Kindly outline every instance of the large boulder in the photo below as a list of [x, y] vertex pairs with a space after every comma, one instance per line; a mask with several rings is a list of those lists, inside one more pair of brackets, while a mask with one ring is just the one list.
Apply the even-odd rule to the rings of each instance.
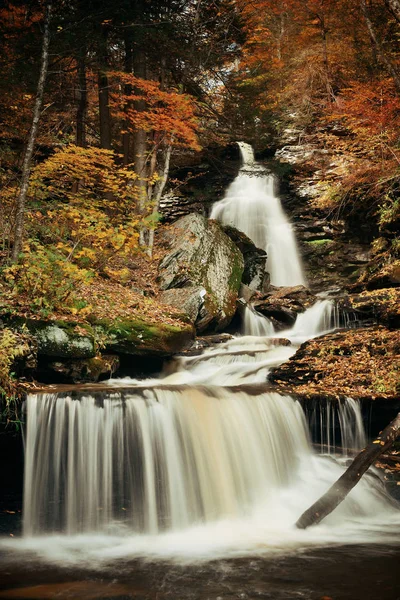
[[208, 220], [199, 214], [190, 214], [180, 219], [165, 229], [161, 242], [168, 251], [160, 263], [158, 274], [158, 280], [161, 290], [169, 290], [175, 288], [187, 288], [200, 287], [204, 289], [204, 302], [200, 308], [196, 323], [197, 331], [214, 330], [219, 331], [228, 325], [236, 311], [236, 302], [244, 268], [243, 256], [239, 250], [217, 222]]
[[7, 322], [12, 329], [22, 332], [27, 331], [36, 340], [38, 356], [45, 356], [63, 358], [91, 358], [96, 356], [95, 341], [95, 334], [91, 326], [87, 324], [58, 320], [50, 320], [16, 317], [7, 319]]

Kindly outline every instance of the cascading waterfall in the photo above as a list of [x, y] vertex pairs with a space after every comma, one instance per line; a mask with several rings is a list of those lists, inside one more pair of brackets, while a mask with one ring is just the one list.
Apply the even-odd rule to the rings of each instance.
[[305, 405], [305, 412], [312, 436], [313, 440], [320, 444], [321, 452], [333, 455], [340, 450], [340, 454], [348, 456], [366, 446], [367, 441], [363, 421], [360, 403], [348, 397], [344, 402], [334, 402], [330, 400], [322, 401], [310, 409]]
[[254, 310], [247, 305], [244, 308], [244, 312], [242, 320], [242, 331], [244, 335], [255, 336], [269, 336], [273, 335], [274, 331], [274, 327], [270, 320], [263, 316], [259, 314]]
[[[94, 564], [131, 556], [205, 558], [290, 549], [309, 544], [379, 541], [386, 524], [399, 523], [398, 511], [390, 504], [376, 477], [366, 476], [322, 525], [304, 533], [293, 526], [299, 516], [343, 473], [342, 458], [316, 454], [310, 443], [310, 433], [320, 442], [322, 452], [334, 455], [336, 442], [342, 444], [344, 456], [361, 448], [366, 443], [360, 405], [353, 400], [307, 409], [290, 397], [265, 390], [269, 370], [287, 360], [304, 341], [341, 326], [336, 304], [322, 299], [298, 317], [292, 329], [276, 333], [270, 321], [249, 307], [244, 307], [243, 334], [208, 349], [198, 356], [180, 357], [164, 376], [153, 380], [110, 379], [107, 391], [30, 395], [27, 400], [27, 423], [24, 498], [24, 544], [45, 554], [48, 560], [81, 564], [83, 556]], [[293, 234], [274, 191], [274, 179], [256, 162], [250, 145], [240, 143], [244, 166], [223, 200], [215, 205], [212, 216], [236, 225], [270, 254], [268, 266], [275, 285], [293, 285], [304, 281]], [[59, 532], [64, 535], [41, 536]]]
[[270, 274], [272, 284], [276, 286], [291, 286], [305, 284], [305, 279], [293, 229], [284, 212], [279, 198], [276, 192], [277, 183], [275, 177], [254, 160], [254, 154], [250, 145], [240, 141], [239, 146], [241, 153], [243, 164], [237, 177], [228, 188], [224, 198], [220, 201], [214, 204], [210, 217], [233, 226], [242, 231], [260, 248], [265, 250], [267, 254], [267, 270]]
[[[250, 528], [247, 541], [251, 546], [254, 527], [263, 528], [266, 544], [278, 534], [288, 536], [297, 517], [342, 471], [337, 462], [312, 454], [304, 412], [299, 403], [288, 396], [210, 387], [158, 387], [91, 396], [82, 394], [77, 399], [67, 395], [31, 395], [27, 399], [28, 429], [24, 511], [24, 532], [28, 536], [61, 531], [71, 535], [95, 532], [114, 536], [133, 536], [131, 551], [136, 552], [135, 541], [147, 554], [163, 534], [188, 536], [194, 545], [204, 543], [203, 535], [227, 520], [243, 535], [243, 524]], [[366, 479], [327, 521], [334, 530], [358, 516], [373, 520], [385, 505], [385, 498], [376, 481]], [[143, 535], [157, 536], [141, 541]]]
[[237, 517], [246, 515], [261, 497], [266, 501], [280, 486], [287, 486], [297, 469], [301, 456], [309, 453], [308, 436], [301, 407], [290, 398], [271, 393], [252, 397], [244, 393], [230, 393], [226, 390], [191, 388], [181, 391], [155, 388], [142, 394], [134, 392], [103, 399], [100, 403], [90, 396], [75, 400], [69, 397], [31, 396], [28, 400], [28, 455], [32, 460], [27, 464], [24, 514], [26, 534], [62, 530], [71, 533], [102, 530], [117, 518], [129, 524], [133, 531], [152, 533], [185, 528], [197, 522], [208, 522], [231, 516]]

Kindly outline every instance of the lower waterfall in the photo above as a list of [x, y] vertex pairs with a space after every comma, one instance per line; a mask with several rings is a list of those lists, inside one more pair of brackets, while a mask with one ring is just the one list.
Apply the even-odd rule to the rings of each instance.
[[305, 545], [390, 540], [390, 528], [399, 522], [398, 511], [392, 507], [377, 478], [366, 475], [342, 505], [320, 526], [303, 532], [294, 528], [295, 519], [344, 471], [340, 461], [314, 453], [310, 443], [307, 422], [300, 404], [288, 396], [229, 388], [173, 386], [93, 394], [31, 395], [27, 400], [28, 431], [26, 455], [23, 547], [38, 550], [49, 560], [97, 564], [120, 557], [149, 556], [193, 560], [250, 553], [288, 551]]
[[[360, 403], [350, 400], [307, 408], [291, 397], [269, 391], [265, 383], [269, 369], [290, 357], [303, 340], [338, 326], [338, 315], [330, 301], [320, 301], [300, 316], [292, 328], [275, 335], [267, 320], [251, 311], [251, 318], [261, 319], [265, 334], [233, 337], [195, 356], [181, 357], [163, 378], [143, 380], [111, 379], [103, 391], [29, 395], [26, 405], [27, 423], [24, 498], [24, 537], [17, 544], [46, 556], [46, 560], [95, 565], [118, 558], [139, 557], [160, 557], [191, 561], [264, 552], [284, 552], [310, 545], [396, 541], [397, 535], [393, 528], [400, 524], [399, 513], [373, 472], [367, 474], [339, 507], [319, 526], [302, 532], [293, 526], [297, 519], [343, 472], [347, 454], [359, 450], [365, 442]], [[341, 455], [336, 454], [336, 442], [342, 446]], [[316, 441], [321, 453], [314, 450], [312, 441]]]

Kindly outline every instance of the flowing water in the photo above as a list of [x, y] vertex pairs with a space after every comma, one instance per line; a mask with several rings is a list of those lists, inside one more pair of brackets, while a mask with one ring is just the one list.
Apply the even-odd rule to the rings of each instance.
[[254, 160], [254, 154], [250, 145], [240, 141], [239, 145], [242, 157], [243, 165], [237, 177], [228, 188], [224, 198], [220, 201], [214, 204], [210, 217], [233, 226], [245, 233], [258, 247], [266, 251], [267, 255], [267, 270], [270, 274], [272, 284], [276, 286], [291, 286], [305, 284], [305, 279], [293, 229], [283, 210], [280, 200], [277, 194], [277, 182], [275, 176]]
[[[304, 406], [291, 397], [272, 392], [266, 384], [270, 369], [291, 357], [302, 342], [344, 324], [331, 300], [320, 300], [299, 317], [292, 328], [276, 333], [270, 321], [247, 306], [243, 309], [241, 335], [207, 349], [198, 356], [178, 357], [160, 377], [146, 380], [112, 379], [99, 392], [82, 391], [29, 395], [26, 405], [27, 424], [24, 495], [23, 538], [0, 541], [0, 559], [5, 563], [10, 589], [1, 598], [166, 598], [199, 600], [245, 598], [322, 598], [325, 583], [317, 596], [307, 587], [299, 591], [288, 574], [294, 572], [302, 582], [301, 563], [324, 582], [316, 570], [319, 548], [352, 544], [381, 544], [386, 553], [399, 541], [400, 513], [372, 469], [335, 511], [318, 526], [301, 532], [293, 526], [297, 519], [343, 473], [347, 457], [363, 447], [366, 440], [360, 404], [350, 398], [343, 402]], [[268, 174], [257, 165], [247, 145], [241, 145], [245, 166], [250, 172], [241, 172], [238, 184], [242, 204], [258, 190], [262, 190], [254, 204], [266, 208], [265, 200], [273, 197], [274, 213], [278, 199], [273, 194]], [[107, 593], [84, 577], [66, 591], [53, 569], [69, 569], [68, 582], [80, 571], [107, 574]], [[21, 561], [31, 569], [28, 581], [37, 582], [43, 565], [53, 565], [43, 576], [46, 581], [57, 581], [56, 588], [35, 586], [18, 592], [15, 578]], [[280, 583], [274, 577], [276, 560], [285, 565]], [[382, 600], [397, 598], [392, 579]], [[344, 551], [345, 560], [357, 570], [352, 553]], [[370, 582], [361, 592], [364, 599], [374, 587]], [[145, 591], [131, 588], [145, 578]], [[133, 578], [127, 586], [120, 581], [129, 572]], [[285, 557], [296, 551], [296, 564]], [[227, 192], [226, 201], [235, 197], [233, 189]], [[310, 562], [304, 562], [304, 551], [310, 552]], [[334, 598], [357, 598], [354, 593]], [[163, 561], [176, 565], [168, 571]], [[262, 176], [253, 178], [253, 170], [259, 170]], [[275, 276], [287, 268], [282, 263]], [[295, 271], [302, 278], [299, 261]], [[312, 442], [319, 444], [320, 452], [314, 450]], [[323, 550], [325, 558], [335, 552]], [[264, 219], [270, 228], [271, 215]], [[142, 565], [151, 560], [151, 568]]]

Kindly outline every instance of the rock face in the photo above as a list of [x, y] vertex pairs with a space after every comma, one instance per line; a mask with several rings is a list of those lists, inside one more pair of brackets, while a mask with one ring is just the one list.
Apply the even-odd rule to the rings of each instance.
[[42, 362], [39, 366], [38, 375], [40, 380], [44, 382], [57, 383], [57, 382], [68, 383], [88, 383], [97, 382], [111, 377], [117, 370], [119, 366], [119, 357], [115, 355], [101, 355], [88, 359], [69, 359], [62, 361]]
[[400, 328], [400, 288], [389, 288], [371, 291], [366, 291], [359, 294], [351, 294], [339, 300], [339, 309], [354, 311], [359, 318], [363, 320], [372, 320], [392, 329]]
[[270, 291], [259, 298], [252, 303], [256, 310], [271, 320], [277, 330], [284, 329], [293, 325], [297, 318], [297, 314], [304, 311], [315, 302], [316, 298], [308, 289], [301, 285], [298, 286], [274, 288], [272, 287]]
[[204, 298], [206, 294], [206, 290], [200, 286], [189, 286], [191, 287], [175, 288], [169, 289], [161, 293], [159, 298], [161, 302], [168, 305], [181, 310], [189, 319], [191, 323], [195, 323], [198, 317], [204, 302]]
[[244, 260], [244, 269], [242, 277], [242, 282], [252, 290], [259, 291], [266, 291], [269, 284], [269, 274], [265, 272], [267, 255], [264, 250], [257, 248], [250, 238], [237, 229], [231, 226], [223, 226], [224, 231], [230, 238], [241, 252]]
[[239, 250], [217, 222], [208, 220], [199, 214], [190, 214], [180, 219], [163, 231], [162, 243], [169, 251], [160, 263], [158, 281], [162, 290], [169, 290], [175, 288], [205, 288], [204, 303], [200, 309], [196, 322], [196, 327], [198, 331], [212, 330], [219, 331], [228, 325], [236, 311], [236, 302], [244, 268], [243, 256]]
[[180, 157], [178, 153], [171, 158], [170, 182], [178, 180], [182, 183], [178, 187], [173, 183], [167, 185], [167, 189], [161, 200], [159, 210], [163, 217], [164, 222], [173, 222], [185, 215], [193, 213], [198, 213], [207, 217], [211, 210], [213, 203], [222, 198], [225, 190], [237, 175], [240, 165], [240, 156], [239, 147], [235, 142], [223, 147], [217, 146], [206, 148], [200, 153], [191, 156], [185, 153]]

